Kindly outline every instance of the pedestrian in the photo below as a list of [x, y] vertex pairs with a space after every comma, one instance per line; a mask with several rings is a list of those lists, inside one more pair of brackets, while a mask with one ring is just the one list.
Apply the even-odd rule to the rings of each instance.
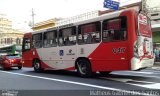
[[155, 58], [156, 56], [155, 60], [156, 62], [159, 61], [159, 52], [158, 48], [155, 48]]

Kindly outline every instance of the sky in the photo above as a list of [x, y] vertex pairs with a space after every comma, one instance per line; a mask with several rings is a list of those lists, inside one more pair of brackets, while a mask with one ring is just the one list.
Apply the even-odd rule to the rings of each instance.
[[[28, 23], [32, 21], [32, 16], [31, 18], [32, 11], [32, 7], [33, 9], [35, 14], [34, 18], [35, 23], [47, 20], [53, 18], [66, 18], [80, 14], [96, 10], [106, 10], [106, 8], [103, 8], [103, 4], [104, 0], [0, 0], [0, 13], [8, 15], [7, 16], [7, 18], [13, 22], [13, 26], [18, 28], [18, 25], [20, 29], [21, 28], [28, 26]], [[114, 0], [116, 1], [120, 1], [120, 6], [127, 5], [125, 4], [141, 1], [139, 0]], [[152, 0], [152, 2], [158, 1], [156, 0]], [[154, 3], [150, 5], [154, 5], [156, 3]]]

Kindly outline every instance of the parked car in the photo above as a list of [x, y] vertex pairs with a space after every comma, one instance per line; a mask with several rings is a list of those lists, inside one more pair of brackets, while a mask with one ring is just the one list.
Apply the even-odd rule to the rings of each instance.
[[22, 68], [21, 57], [19, 54], [11, 54], [7, 55], [1, 55], [0, 58], [0, 65], [3, 70], [7, 69], [11, 69], [13, 67], [18, 67], [18, 69], [21, 69]]

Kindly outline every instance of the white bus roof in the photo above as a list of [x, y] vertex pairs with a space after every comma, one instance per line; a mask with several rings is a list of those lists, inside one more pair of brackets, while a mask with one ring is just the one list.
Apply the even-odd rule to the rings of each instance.
[[102, 21], [106, 19], [109, 19], [118, 17], [120, 14], [122, 12], [130, 10], [135, 10], [133, 9], [124, 9], [126, 10], [122, 10], [113, 12], [107, 13], [103, 15], [101, 15], [97, 17], [90, 19], [77, 22], [64, 25], [60, 26], [56, 26], [52, 28], [44, 29], [45, 30], [36, 31], [32, 32], [32, 34], [41, 33], [48, 31], [55, 30], [62, 28], [65, 28], [79, 25], [91, 22]]

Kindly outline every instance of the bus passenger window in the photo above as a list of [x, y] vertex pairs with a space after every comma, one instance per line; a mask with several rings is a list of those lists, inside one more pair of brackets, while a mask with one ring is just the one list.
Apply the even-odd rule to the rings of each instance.
[[59, 33], [60, 31], [59, 38], [59, 46], [69, 46], [77, 44], [76, 43], [76, 27], [74, 27], [76, 26], [62, 29], [60, 29]]
[[103, 41], [105, 42], [114, 41], [112, 42], [117, 41], [122, 41], [126, 40], [127, 36], [126, 38], [127, 33], [126, 22], [126, 17], [122, 17], [118, 18], [109, 20], [105, 20], [103, 23]]
[[27, 50], [31, 49], [31, 42], [29, 38], [25, 38], [23, 39], [22, 50], [23, 52]]
[[43, 38], [43, 47], [56, 47], [57, 45], [57, 40], [56, 42], [57, 36], [57, 31], [55, 30], [51, 30], [53, 31], [46, 32], [44, 33]]
[[77, 39], [78, 43], [79, 44], [91, 44], [100, 42], [100, 30], [101, 32], [100, 22], [94, 22], [92, 23], [81, 25], [78, 27], [78, 41]]
[[105, 30], [103, 33], [103, 40], [106, 41], [112, 41], [113, 40], [114, 32], [113, 30]]
[[42, 46], [42, 33], [37, 33], [39, 34], [34, 34], [33, 37], [33, 47], [36, 48], [41, 48]]
[[28, 43], [25, 44], [25, 49], [30, 49], [30, 44]]
[[114, 40], [125, 40], [126, 38], [126, 31], [122, 30], [115, 30]]

